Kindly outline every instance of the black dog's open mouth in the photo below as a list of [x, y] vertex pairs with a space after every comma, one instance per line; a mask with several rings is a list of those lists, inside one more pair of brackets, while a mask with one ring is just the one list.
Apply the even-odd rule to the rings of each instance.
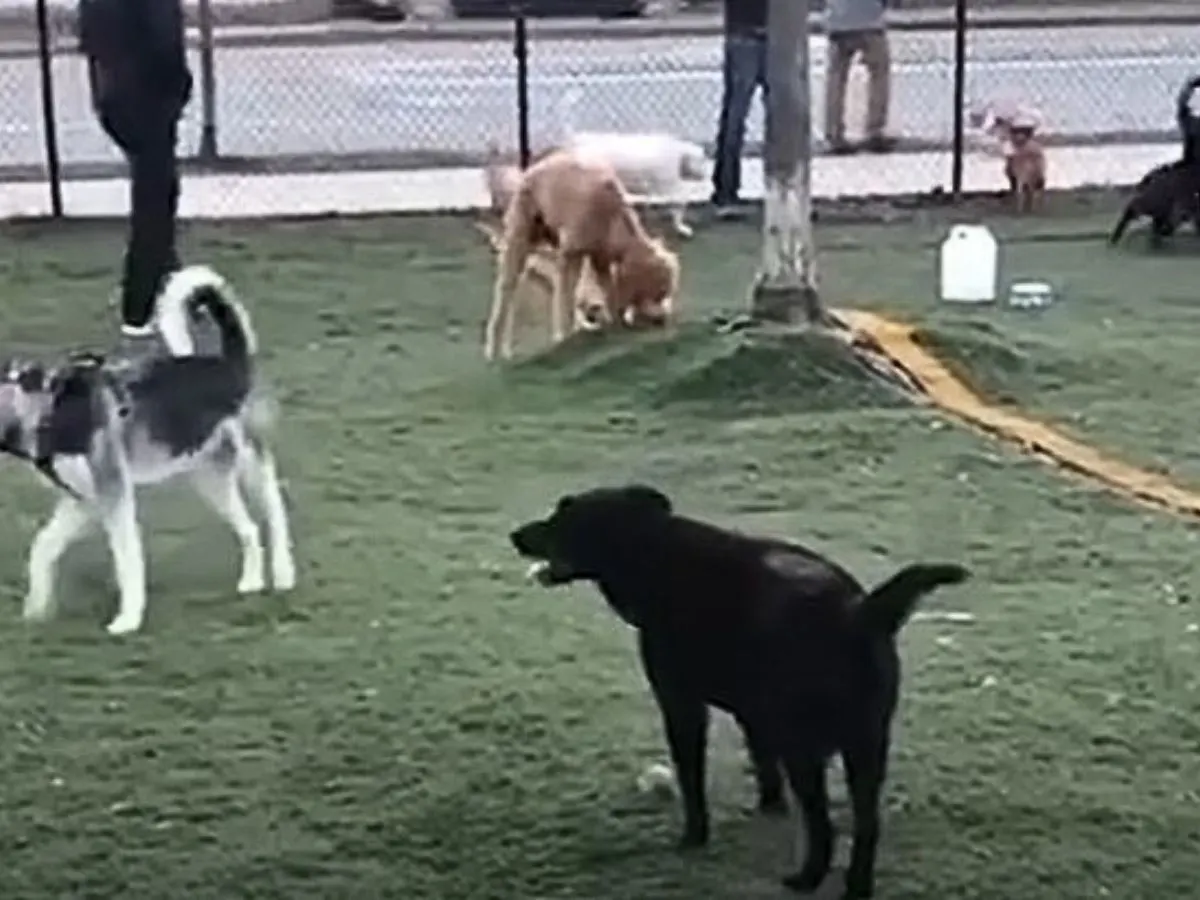
[[549, 587], [565, 584], [574, 580], [576, 572], [569, 567], [557, 562], [544, 560], [538, 560], [531, 565], [527, 572], [527, 578], [542, 586]]
[[551, 551], [550, 526], [546, 521], [536, 521], [524, 525], [512, 532], [510, 536], [511, 543], [519, 554], [525, 558], [534, 560], [527, 573], [528, 578], [543, 586], [554, 586], [572, 581], [576, 576], [574, 568], [559, 560], [554, 559]]

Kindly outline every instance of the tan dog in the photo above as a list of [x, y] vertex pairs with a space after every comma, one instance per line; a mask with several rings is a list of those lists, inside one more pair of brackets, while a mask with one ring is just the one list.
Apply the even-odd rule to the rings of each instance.
[[552, 338], [557, 344], [577, 325], [577, 294], [586, 264], [590, 265], [611, 322], [633, 324], [639, 321], [661, 322], [669, 317], [680, 273], [676, 256], [646, 232], [611, 164], [556, 149], [523, 172], [504, 214], [499, 263], [485, 339], [485, 357], [490, 359], [511, 357], [514, 294], [531, 254], [544, 244], [556, 250], [554, 287], [550, 313]]
[[1013, 125], [1008, 128], [1007, 151], [1005, 157], [1005, 173], [1017, 212], [1033, 211], [1040, 203], [1046, 187], [1046, 155], [1041, 143], [1035, 138], [1033, 128]]
[[[494, 227], [489, 223], [480, 223], [480, 227], [495, 251], [500, 255], [503, 246], [502, 221], [521, 182], [522, 168], [504, 155], [497, 144], [490, 143], [484, 173], [490, 204], [490, 211], [501, 218], [501, 227]], [[548, 303], [553, 299], [555, 279], [554, 274], [557, 241], [548, 233], [532, 250], [522, 275], [525, 282], [536, 289], [540, 299]], [[581, 279], [577, 324], [588, 329], [599, 327], [607, 313], [607, 301], [601, 294], [590, 265], [585, 266]], [[535, 162], [546, 156], [549, 151], [544, 151], [534, 157]]]
[[984, 136], [990, 143], [983, 146], [985, 152], [998, 153], [1004, 160], [1004, 172], [1017, 212], [1032, 211], [1040, 201], [1046, 186], [1047, 162], [1044, 148], [1036, 135], [1042, 123], [1041, 113], [1036, 108], [1012, 101], [1005, 101], [974, 108], [968, 112], [968, 124]]

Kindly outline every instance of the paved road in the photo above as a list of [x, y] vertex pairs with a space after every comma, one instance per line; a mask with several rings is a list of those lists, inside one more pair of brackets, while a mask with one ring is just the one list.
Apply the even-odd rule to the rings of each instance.
[[[217, 50], [219, 140], [222, 152], [243, 157], [346, 153], [476, 153], [492, 138], [515, 147], [515, 63], [505, 42], [391, 43], [350, 46], [227, 48]], [[1039, 105], [1047, 114], [1049, 131], [1077, 135], [1122, 131], [1156, 131], [1172, 128], [1172, 98], [1180, 82], [1200, 69], [1200, 26], [1164, 28], [1111, 28], [978, 32], [971, 39], [967, 87], [972, 97], [1018, 97]], [[532, 49], [531, 86], [534, 141], [554, 139], [557, 103], [571, 85], [580, 88], [585, 99], [575, 113], [576, 128], [666, 129], [703, 142], [711, 139], [720, 90], [720, 46], [716, 38], [596, 40], [587, 42], [541, 41]], [[939, 33], [894, 34], [894, 122], [897, 133], [926, 140], [948, 140], [951, 131], [952, 35]], [[36, 165], [43, 158], [36, 63], [25, 59], [0, 61], [0, 165]], [[115, 155], [91, 119], [79, 58], [58, 57], [54, 67], [60, 140], [65, 161], [77, 163], [114, 160]], [[824, 77], [824, 40], [814, 37], [814, 124], [819, 124]], [[184, 131], [185, 147], [195, 148], [199, 133], [199, 103], [193, 103]], [[756, 108], [750, 123], [750, 141], [761, 139], [762, 112]]]

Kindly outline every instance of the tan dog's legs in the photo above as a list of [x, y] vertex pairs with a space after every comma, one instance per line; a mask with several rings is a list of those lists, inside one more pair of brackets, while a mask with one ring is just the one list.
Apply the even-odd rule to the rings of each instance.
[[589, 263], [593, 280], [598, 293], [603, 302], [603, 308], [599, 311], [602, 318], [592, 318], [587, 315], [588, 310], [585, 305], [589, 308], [594, 308], [596, 304], [589, 303], [590, 297], [584, 299], [583, 303], [577, 304], [576, 308], [580, 317], [577, 321], [577, 326], [592, 330], [596, 330], [604, 325], [614, 322], [614, 302], [613, 298], [614, 284], [611, 267], [597, 265], [594, 259]]
[[494, 287], [492, 307], [486, 327], [484, 351], [485, 358], [489, 361], [495, 360], [498, 355], [504, 359], [511, 359], [512, 347], [514, 310], [513, 306], [516, 289], [523, 272], [529, 251], [528, 243], [520, 236], [506, 236], [499, 258], [497, 275]]
[[573, 331], [576, 323], [578, 287], [582, 273], [584, 258], [577, 253], [563, 251], [560, 254], [551, 307], [551, 334], [553, 342], [557, 344], [565, 339], [569, 334], [568, 329]]

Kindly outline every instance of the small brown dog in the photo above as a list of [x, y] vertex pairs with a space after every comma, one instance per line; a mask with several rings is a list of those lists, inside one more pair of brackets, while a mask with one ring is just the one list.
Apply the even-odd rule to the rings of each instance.
[[1043, 145], [1036, 139], [1032, 125], [1009, 123], [1007, 127], [1005, 159], [1005, 173], [1017, 212], [1030, 212], [1040, 205], [1046, 186], [1046, 157]]
[[1046, 187], [1047, 162], [1043, 145], [1036, 135], [1042, 125], [1042, 116], [1039, 110], [1027, 104], [1009, 99], [973, 106], [967, 111], [967, 121], [973, 133], [975, 148], [1003, 159], [1004, 172], [1017, 212], [1032, 210], [1040, 201]]
[[[577, 293], [587, 264], [605, 302], [607, 319], [613, 323], [664, 322], [670, 315], [679, 277], [678, 257], [646, 232], [611, 164], [555, 149], [520, 174], [504, 214], [499, 264], [491, 311], [487, 325], [484, 351], [487, 359], [511, 357], [515, 291], [531, 255], [545, 245], [556, 248], [555, 282], [550, 312], [552, 339], [557, 343], [578, 325]], [[488, 180], [495, 201], [507, 191], [506, 177], [498, 172]]]

